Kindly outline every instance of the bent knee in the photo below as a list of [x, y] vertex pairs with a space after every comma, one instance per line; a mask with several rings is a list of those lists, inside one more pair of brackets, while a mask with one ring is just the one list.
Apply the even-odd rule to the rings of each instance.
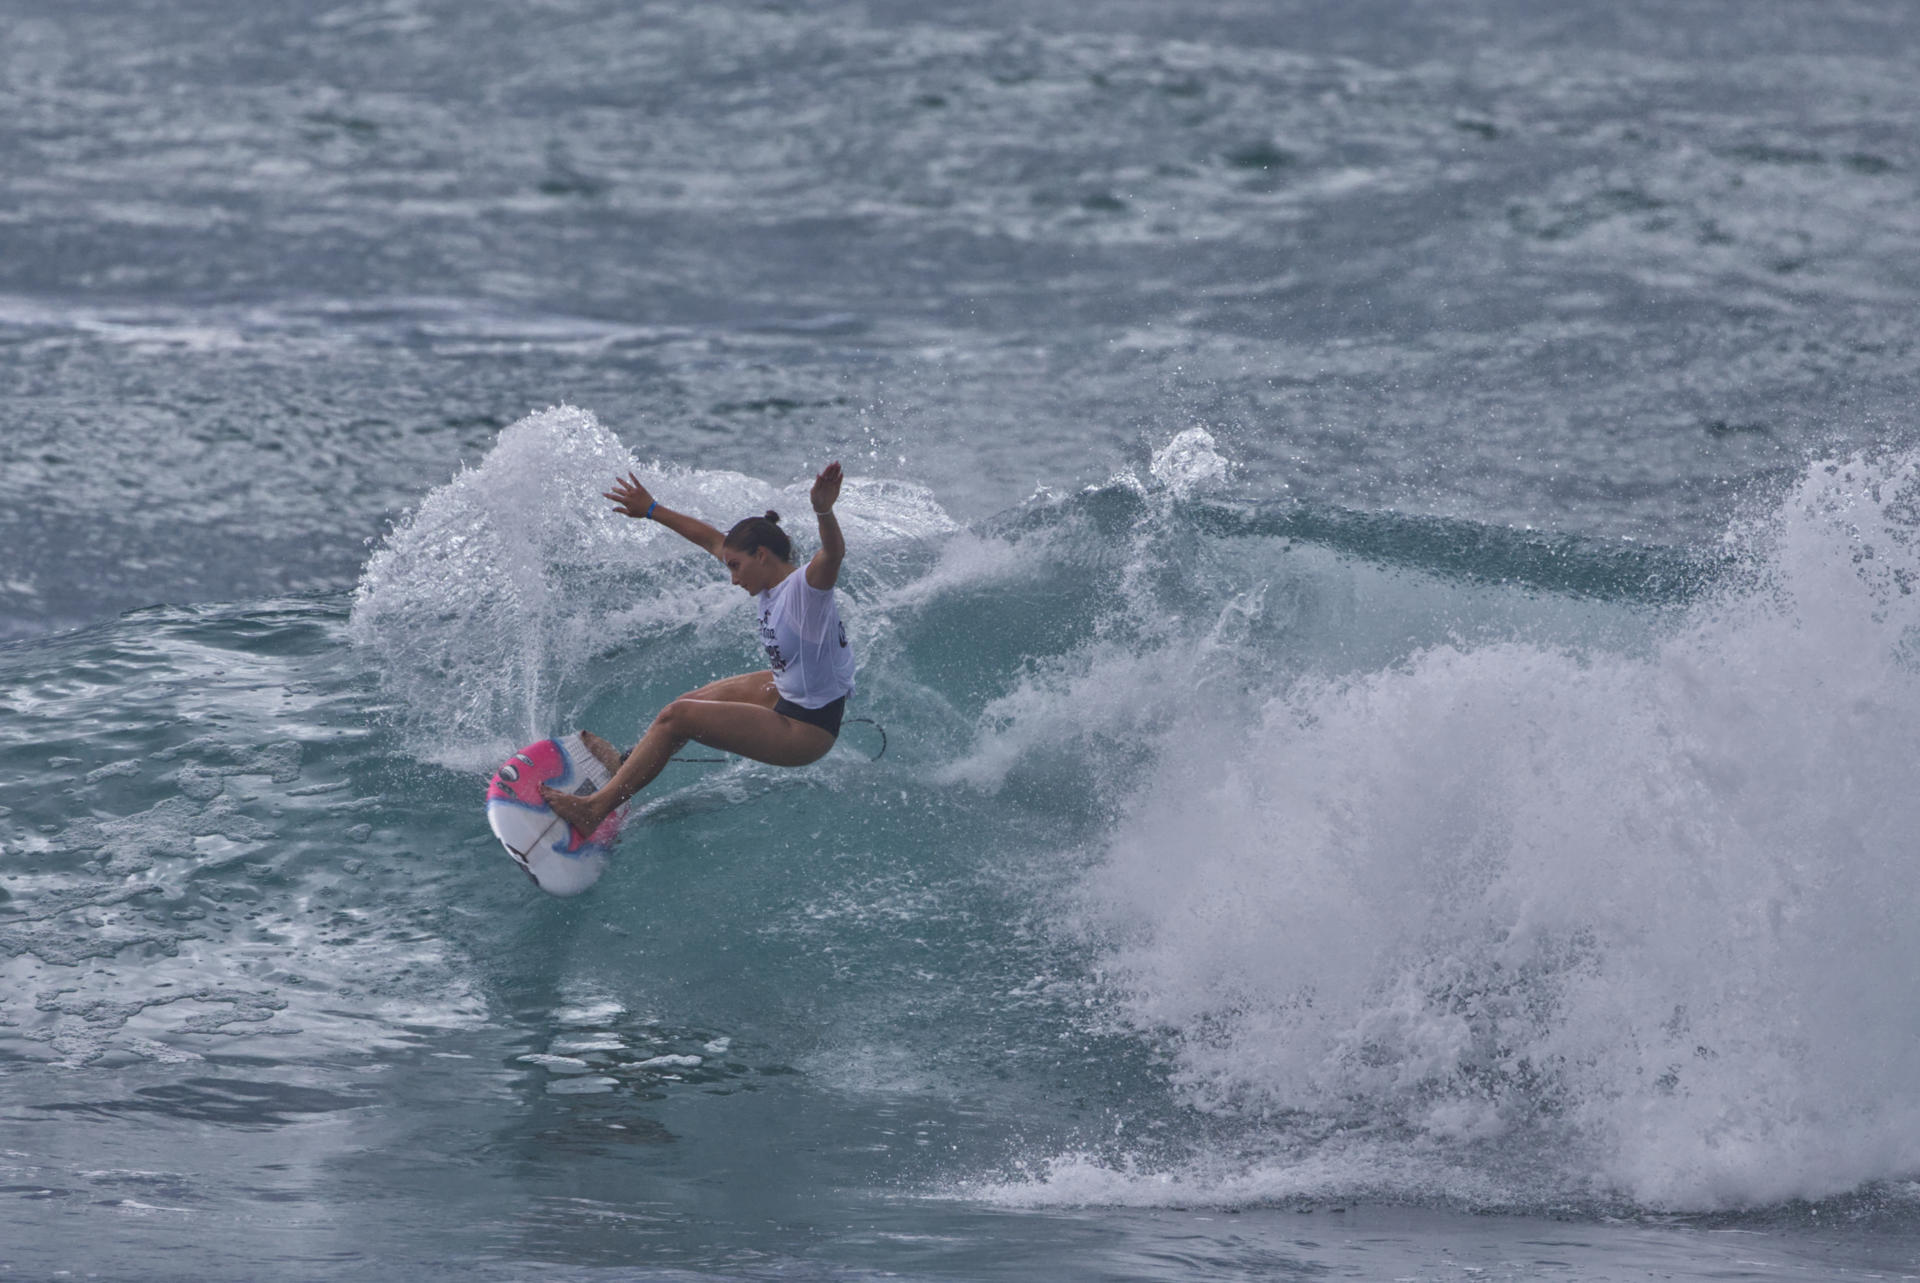
[[689, 722], [694, 702], [684, 696], [671, 702], [658, 713], [654, 720], [654, 726], [675, 733], [683, 733]]

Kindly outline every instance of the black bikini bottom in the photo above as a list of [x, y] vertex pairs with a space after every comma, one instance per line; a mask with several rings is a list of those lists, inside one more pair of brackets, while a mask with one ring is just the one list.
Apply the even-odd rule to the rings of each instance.
[[844, 715], [847, 696], [842, 696], [819, 708], [807, 708], [783, 698], [779, 699], [773, 711], [791, 719], [821, 728], [837, 738]]

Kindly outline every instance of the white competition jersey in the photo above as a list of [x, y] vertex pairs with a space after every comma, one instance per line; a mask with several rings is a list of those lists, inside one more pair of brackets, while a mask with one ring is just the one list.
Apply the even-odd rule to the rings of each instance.
[[855, 691], [855, 663], [833, 590], [817, 590], [806, 583], [806, 568], [800, 567], [771, 589], [758, 594], [760, 639], [768, 654], [776, 688], [782, 698], [806, 708], [818, 708]]

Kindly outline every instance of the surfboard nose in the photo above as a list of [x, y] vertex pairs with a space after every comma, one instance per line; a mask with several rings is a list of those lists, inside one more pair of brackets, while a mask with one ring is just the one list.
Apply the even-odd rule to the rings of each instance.
[[556, 743], [550, 740], [528, 747], [514, 754], [491, 778], [486, 795], [488, 801], [510, 801], [529, 806], [544, 807], [539, 788], [547, 783], [562, 788], [570, 772], [566, 758]]

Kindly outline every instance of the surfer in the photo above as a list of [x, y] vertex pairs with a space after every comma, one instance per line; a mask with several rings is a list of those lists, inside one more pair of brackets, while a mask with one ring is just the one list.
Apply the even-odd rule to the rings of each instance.
[[582, 741], [613, 773], [607, 785], [584, 798], [542, 787], [542, 796], [555, 813], [579, 833], [592, 834], [609, 814], [650, 783], [673, 756], [690, 741], [773, 765], [796, 767], [815, 762], [833, 748], [854, 682], [855, 665], [834, 593], [846, 546], [833, 510], [844, 478], [838, 461], [815, 476], [809, 499], [818, 520], [821, 547], [802, 571], [793, 562], [790, 541], [775, 511], [740, 521], [724, 534], [702, 520], [661, 506], [633, 473], [605, 494], [627, 518], [656, 521], [720, 559], [734, 584], [756, 598], [760, 638], [772, 665], [767, 669], [721, 679], [675, 698], [656, 717], [637, 745], [623, 757], [606, 740], [582, 730]]

